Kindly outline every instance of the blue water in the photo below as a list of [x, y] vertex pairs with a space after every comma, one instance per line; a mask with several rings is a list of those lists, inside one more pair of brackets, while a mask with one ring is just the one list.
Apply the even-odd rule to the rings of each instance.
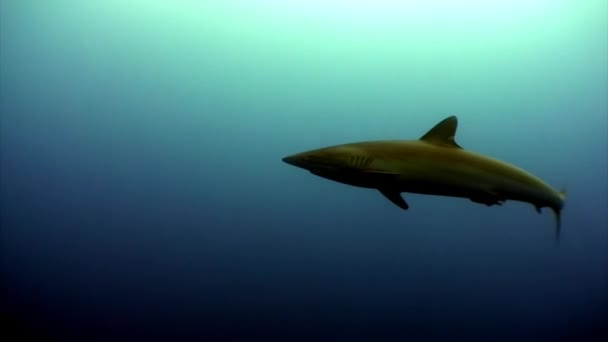
[[[475, 1], [442, 10], [441, 4], [410, 8], [345, 10], [343, 2], [312, 9], [303, 2], [293, 8], [271, 1], [7, 1], [0, 2], [0, 261], [2, 334], [61, 341], [226, 340], [414, 340], [598, 340], [608, 335], [608, 4], [601, 0], [510, 2], [493, 11], [487, 4], [475, 15]], [[508, 202], [502, 207], [488, 207], [463, 199], [404, 194], [411, 208], [404, 213], [376, 192], [331, 182], [281, 162], [286, 155], [328, 145], [375, 139], [416, 139], [449, 114], [459, 116], [459, 145], [521, 166], [557, 188], [568, 188], [560, 246], [553, 244], [553, 216], [547, 209], [539, 216], [528, 203]]]

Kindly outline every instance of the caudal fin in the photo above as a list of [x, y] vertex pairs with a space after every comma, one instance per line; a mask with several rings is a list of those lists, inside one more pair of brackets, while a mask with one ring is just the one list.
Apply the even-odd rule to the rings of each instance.
[[566, 192], [565, 188], [561, 188], [563, 189], [558, 193], [561, 200], [560, 206], [556, 207], [552, 207], [554, 214], [556, 222], [555, 231], [555, 243], [559, 243], [561, 231], [561, 212], [566, 196]]
[[555, 216], [556, 225], [555, 228], [555, 236], [554, 236], [556, 244], [558, 244], [560, 239], [561, 229], [561, 209], [552, 208]]

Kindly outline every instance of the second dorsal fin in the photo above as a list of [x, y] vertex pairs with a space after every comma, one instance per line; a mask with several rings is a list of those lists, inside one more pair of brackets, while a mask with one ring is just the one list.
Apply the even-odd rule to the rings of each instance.
[[437, 124], [430, 130], [424, 135], [420, 139], [420, 140], [437, 145], [446, 147], [461, 148], [455, 141], [455, 137], [458, 121], [456, 116], [450, 116]]

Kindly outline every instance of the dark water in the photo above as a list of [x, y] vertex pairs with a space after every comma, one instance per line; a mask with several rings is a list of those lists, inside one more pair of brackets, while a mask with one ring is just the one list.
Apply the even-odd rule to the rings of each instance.
[[[454, 3], [335, 2], [89, 1], [6, 1], [0, 2], [0, 159], [2, 334], [42, 340], [116, 341], [173, 340], [367, 340], [371, 341], [484, 340], [599, 340], [608, 336], [608, 94], [608, 6], [605, 1], [472, 2]], [[405, 194], [411, 209], [403, 213], [375, 191], [353, 188], [324, 180], [280, 162], [285, 155], [327, 145], [373, 139], [414, 139], [451, 113], [460, 117], [459, 145], [524, 167], [557, 188], [568, 188], [560, 246], [552, 244], [553, 217], [548, 211], [538, 216], [530, 205], [512, 202], [490, 209], [467, 200]]]

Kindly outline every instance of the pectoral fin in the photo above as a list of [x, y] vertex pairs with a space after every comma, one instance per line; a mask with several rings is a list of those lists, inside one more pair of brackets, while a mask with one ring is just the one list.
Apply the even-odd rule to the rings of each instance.
[[393, 203], [404, 210], [407, 210], [409, 207], [405, 200], [401, 196], [400, 192], [394, 190], [386, 189], [378, 189], [383, 195]]

